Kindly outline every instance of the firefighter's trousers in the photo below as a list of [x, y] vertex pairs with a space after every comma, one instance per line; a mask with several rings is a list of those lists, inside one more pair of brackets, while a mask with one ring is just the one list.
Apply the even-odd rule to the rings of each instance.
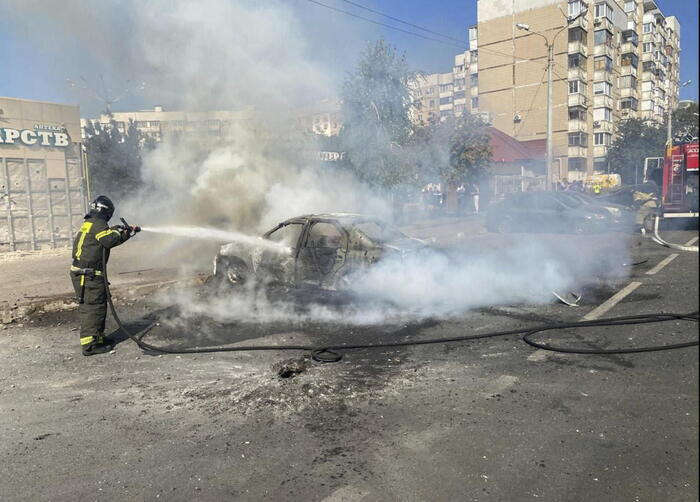
[[84, 275], [80, 275], [73, 271], [70, 273], [71, 279], [77, 298], [82, 298], [83, 302], [78, 304], [78, 310], [80, 321], [80, 342], [82, 346], [86, 345], [94, 341], [101, 341], [105, 327], [105, 323], [107, 311], [107, 297], [103, 278], [101, 274], [92, 276]]

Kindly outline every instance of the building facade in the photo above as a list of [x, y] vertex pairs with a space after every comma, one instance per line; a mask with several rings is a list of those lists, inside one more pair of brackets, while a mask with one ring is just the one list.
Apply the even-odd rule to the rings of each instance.
[[665, 17], [653, 0], [558, 1], [554, 0], [479, 0], [476, 33], [470, 35], [472, 53], [478, 54], [478, 84], [477, 99], [479, 111], [486, 112], [495, 127], [523, 142], [545, 140], [547, 124], [547, 69], [548, 43], [553, 45], [553, 179], [576, 179], [607, 170], [607, 152], [615, 133], [615, 123], [625, 118], [637, 117], [662, 122], [667, 111], [677, 106], [679, 91], [680, 26], [676, 17]]
[[86, 209], [86, 190], [81, 143], [79, 106], [76, 106], [0, 97], [0, 251], [31, 250], [70, 246], [74, 232], [80, 227]]
[[195, 112], [181, 111], [167, 111], [161, 106], [156, 106], [151, 110], [142, 110], [127, 112], [113, 112], [111, 116], [103, 114], [98, 118], [84, 118], [80, 119], [82, 138], [85, 139], [85, 128], [89, 120], [94, 124], [108, 125], [111, 119], [115, 121], [117, 129], [123, 134], [127, 131], [130, 121], [134, 121], [134, 126], [143, 134], [159, 142], [166, 136], [179, 134], [203, 138], [218, 139], [225, 138], [234, 133], [236, 122], [252, 120], [252, 112], [216, 111]]

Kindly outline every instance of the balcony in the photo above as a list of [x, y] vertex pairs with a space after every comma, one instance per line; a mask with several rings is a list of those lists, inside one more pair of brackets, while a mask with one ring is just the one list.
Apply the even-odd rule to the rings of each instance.
[[588, 100], [587, 96], [581, 93], [573, 93], [568, 95], [568, 106], [571, 107], [577, 106], [588, 107]]
[[643, 52], [641, 58], [642, 62], [653, 61], [654, 61], [654, 53], [652, 52]]
[[620, 45], [620, 51], [622, 54], [631, 53], [635, 53], [636, 55], [637, 49], [637, 45], [631, 42], [626, 42]]
[[635, 99], [639, 99], [638, 97], [638, 93], [636, 89], [637, 88], [630, 87], [628, 88], [624, 88], [620, 89], [620, 96], [621, 98], [628, 97], [634, 97]]
[[478, 87], [475, 86], [470, 88], [470, 96], [475, 97], [479, 96], [478, 95]]
[[587, 157], [587, 153], [588, 151], [587, 147], [575, 146], [568, 146], [568, 157]]
[[571, 120], [571, 118], [568, 122], [568, 132], [587, 132], [587, 122], [583, 120], [575, 119]]
[[620, 76], [632, 75], [636, 77], [638, 73], [638, 69], [631, 65], [625, 65], [620, 67]]
[[598, 145], [593, 147], [593, 156], [596, 157], [602, 157], [607, 156], [608, 150], [609, 147], [604, 145]]
[[588, 54], [588, 50], [585, 44], [580, 41], [568, 42], [568, 53], [571, 54], [579, 53], [586, 57]]
[[569, 67], [568, 72], [568, 80], [580, 80], [587, 81], [587, 74], [586, 70], [580, 67]]
[[477, 73], [478, 71], [478, 64], [476, 61], [469, 63], [469, 72], [470, 74]]
[[594, 71], [594, 81], [598, 82], [599, 81], [606, 81], [611, 83], [614, 81], [614, 77], [612, 72], [611, 71], [603, 70], [598, 70]]
[[587, 16], [582, 15], [577, 18], [568, 25], [569, 28], [580, 27], [585, 30], [588, 31], [588, 21], [586, 17]]
[[604, 17], [596, 17], [593, 21], [593, 30], [608, 29], [611, 33], [615, 33], [615, 27], [613, 23], [608, 18]]
[[642, 42], [651, 42], [651, 43], [655, 42], [654, 37], [654, 33], [646, 33], [642, 35]]
[[614, 101], [612, 97], [604, 94], [594, 95], [593, 100], [593, 106], [596, 108], [603, 107], [610, 108], [614, 108]]
[[594, 46], [594, 55], [597, 56], [606, 55], [614, 59], [614, 52], [612, 44], [601, 44]]
[[596, 133], [604, 132], [613, 133], [613, 122], [606, 120], [599, 121], [593, 121], [593, 132]]

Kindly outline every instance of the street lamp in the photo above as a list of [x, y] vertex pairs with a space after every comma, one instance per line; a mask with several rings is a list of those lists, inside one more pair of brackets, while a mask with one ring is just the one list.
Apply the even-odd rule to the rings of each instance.
[[[670, 98], [669, 101], [669, 105], [667, 125], [667, 148], [671, 148], [673, 146], [672, 135], [672, 114], [673, 110], [670, 104]], [[687, 86], [692, 83], [692, 80], [688, 80], [679, 84], [679, 88]]]
[[524, 23], [516, 23], [515, 27], [520, 30], [526, 31], [533, 34], [541, 36], [544, 40], [548, 50], [547, 71], [548, 76], [547, 87], [547, 140], [546, 153], [547, 179], [548, 189], [551, 189], [553, 184], [552, 175], [553, 149], [553, 127], [552, 112], [553, 106], [552, 101], [553, 97], [552, 86], [553, 79], [552, 78], [554, 59], [554, 44], [556, 37], [564, 31], [574, 21], [578, 18], [587, 13], [587, 8], [573, 17], [566, 17], [566, 25], [553, 36], [551, 42], [544, 34], [531, 30], [529, 25]]

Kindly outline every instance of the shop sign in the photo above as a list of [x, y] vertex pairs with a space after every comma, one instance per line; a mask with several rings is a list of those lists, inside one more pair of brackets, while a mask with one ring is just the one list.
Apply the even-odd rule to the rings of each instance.
[[70, 138], [65, 127], [55, 126], [43, 124], [35, 124], [33, 129], [28, 129], [0, 128], [0, 144], [22, 144], [28, 146], [39, 146], [64, 148], [70, 145]]

